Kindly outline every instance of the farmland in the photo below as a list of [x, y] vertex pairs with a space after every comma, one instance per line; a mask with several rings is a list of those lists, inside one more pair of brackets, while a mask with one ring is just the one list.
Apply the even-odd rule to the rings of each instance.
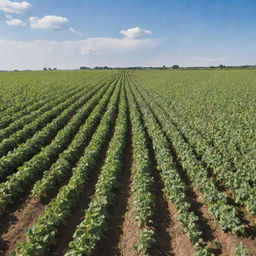
[[255, 131], [256, 89], [256, 70], [148, 70], [138, 71], [114, 70], [7, 72], [0, 73], [0, 216], [0, 255], [63, 255], [67, 256], [94, 255], [141, 255], [176, 255], [180, 256], [235, 255], [239, 256], [256, 255], [256, 135]]

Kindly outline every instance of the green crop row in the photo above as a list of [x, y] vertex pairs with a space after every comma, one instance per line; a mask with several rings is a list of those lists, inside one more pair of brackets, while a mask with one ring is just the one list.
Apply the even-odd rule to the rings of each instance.
[[184, 171], [185, 171], [191, 180], [195, 188], [202, 193], [202, 196], [205, 200], [205, 202], [208, 207], [209, 211], [215, 218], [218, 222], [220, 228], [227, 231], [231, 231], [235, 234], [243, 234], [245, 230], [245, 226], [241, 222], [238, 216], [238, 214], [234, 206], [228, 204], [226, 194], [219, 191], [215, 185], [214, 180], [210, 177], [205, 169], [195, 156], [193, 150], [180, 134], [176, 127], [170, 122], [168, 120], [164, 113], [154, 101], [153, 96], [149, 98], [149, 95], [145, 95], [145, 91], [143, 91], [146, 102], [151, 106], [151, 108], [159, 120], [163, 128], [173, 145]]
[[164, 185], [164, 191], [165, 197], [169, 200], [175, 205], [178, 215], [178, 219], [183, 225], [185, 233], [187, 232], [192, 243], [199, 255], [211, 255], [208, 251], [207, 247], [202, 238], [202, 233], [201, 229], [197, 223], [199, 218], [190, 210], [191, 206], [187, 199], [185, 189], [186, 191], [185, 185], [178, 173], [176, 164], [175, 163], [171, 151], [170, 153], [168, 142], [155, 118], [150, 109], [136, 89], [132, 85], [132, 90], [135, 97], [141, 110], [143, 115], [143, 119], [145, 123], [148, 133], [152, 140], [155, 155], [157, 163], [157, 169], [159, 170], [162, 181]]
[[115, 114], [116, 114], [119, 96], [120, 83], [119, 82], [112, 96], [111, 95], [110, 103], [90, 143], [86, 149], [84, 154], [80, 159], [72, 171], [72, 176], [67, 185], [63, 186], [56, 197], [48, 204], [43, 214], [39, 216], [35, 224], [27, 231], [25, 241], [20, 244], [16, 255], [25, 255], [30, 256], [39, 255], [43, 255], [49, 246], [55, 243], [58, 230], [60, 226], [65, 224], [66, 219], [71, 215], [71, 210], [78, 202], [85, 188], [86, 184], [89, 180], [90, 175], [96, 165], [97, 161], [100, 156], [102, 147], [107, 141], [109, 133], [110, 133], [115, 120]]
[[[43, 171], [50, 167], [51, 164], [58, 155], [60, 153], [67, 147], [93, 108], [97, 105], [98, 101], [102, 96], [106, 89], [104, 87], [103, 90], [99, 91], [96, 95], [89, 100], [87, 104], [78, 111], [74, 116], [73, 115], [76, 110], [76, 105], [64, 111], [56, 120], [56, 121], [49, 126], [47, 132], [44, 133], [46, 137], [53, 133], [53, 129], [64, 127], [63, 129], [59, 131], [53, 141], [47, 146], [38, 154], [34, 156], [31, 160], [19, 167], [17, 172], [10, 176], [6, 182], [0, 184], [0, 208], [3, 209], [8, 205], [14, 202], [13, 199], [21, 195], [21, 193], [25, 191], [30, 188], [34, 181], [36, 181], [41, 175]], [[70, 119], [72, 117], [74, 118]]]
[[[80, 95], [80, 97], [76, 102], [74, 98], [64, 103], [61, 108], [57, 107], [52, 110], [52, 115], [57, 115], [55, 119], [51, 122], [46, 125], [42, 130], [37, 133], [30, 139], [29, 139], [14, 150], [10, 152], [5, 156], [0, 159], [0, 178], [2, 179], [11, 174], [21, 165], [26, 161], [27, 161], [34, 155], [40, 152], [41, 147], [46, 146], [52, 140], [59, 130], [63, 128], [76, 111], [88, 101], [92, 95], [100, 89], [101, 85], [84, 95]], [[6, 140], [6, 142], [12, 143], [16, 138], [11, 138], [13, 139]], [[61, 111], [60, 115], [56, 114]], [[33, 123], [30, 124], [33, 126]]]
[[[86, 94], [86, 98], [84, 95], [87, 90], [85, 89], [81, 90], [77, 93], [73, 95], [67, 95], [57, 102], [58, 105], [52, 108], [51, 103], [47, 112], [40, 114], [35, 120], [34, 116], [31, 116], [31, 122], [27, 124], [23, 123], [23, 119], [18, 120], [10, 126], [3, 130], [3, 132], [6, 130], [10, 131], [10, 130], [14, 131], [19, 130], [13, 133], [9, 138], [3, 140], [0, 144], [0, 156], [3, 156], [10, 151], [14, 149], [20, 144], [24, 142], [28, 139], [32, 137], [35, 133], [44, 127], [53, 120], [59, 115], [69, 106], [73, 103], [79, 107], [87, 101], [94, 92], [102, 86], [102, 85], [94, 89]], [[20, 130], [18, 129], [23, 128]]]
[[103, 114], [107, 105], [115, 84], [112, 85], [104, 95], [100, 100], [95, 108], [87, 119], [84, 125], [80, 127], [79, 131], [74, 138], [67, 149], [59, 155], [58, 160], [53, 164], [49, 170], [44, 172], [43, 178], [36, 183], [35, 184], [32, 192], [34, 197], [41, 198], [46, 198], [49, 194], [55, 187], [55, 185], [60, 183], [64, 181], [71, 173], [70, 171], [79, 159], [81, 150], [85, 151], [85, 143], [89, 138], [92, 134], [93, 129], [95, 125], [99, 121]]
[[[39, 115], [43, 113], [58, 104], [62, 102], [66, 99], [70, 97], [80, 91], [86, 86], [82, 85], [81, 85], [77, 87], [65, 87], [65, 89], [62, 94], [58, 95], [50, 95], [45, 99], [44, 97], [42, 100], [29, 102], [31, 104], [23, 108], [19, 111], [13, 111], [15, 112], [10, 114], [10, 112], [2, 115], [0, 121], [0, 139], [6, 138], [6, 137], [10, 136], [10, 134], [14, 132], [27, 123], [28, 123]], [[87, 84], [86, 88], [89, 89], [89, 87]], [[15, 123], [18, 123], [19, 125], [15, 125]], [[4, 130], [2, 129], [5, 128]]]
[[96, 192], [85, 213], [84, 219], [77, 227], [73, 237], [75, 239], [69, 243], [70, 250], [64, 255], [68, 256], [83, 255], [91, 255], [95, 248], [98, 242], [102, 237], [107, 228], [107, 221], [109, 217], [108, 210], [115, 195], [113, 190], [118, 187], [118, 178], [123, 167], [122, 162], [124, 155], [124, 150], [126, 142], [127, 128], [127, 123], [128, 119], [127, 114], [127, 105], [124, 93], [124, 88], [122, 87], [121, 91], [118, 116], [116, 122], [114, 134], [110, 142], [105, 162], [101, 170], [99, 178], [95, 187], [96, 188]]
[[[241, 167], [237, 173], [234, 168], [230, 162], [219, 152], [217, 148], [211, 145], [199, 135], [196, 129], [191, 128], [185, 123], [179, 120], [179, 125], [181, 133], [185, 136], [189, 143], [195, 147], [197, 154], [202, 157], [200, 158], [207, 164], [207, 168], [211, 168], [216, 178], [228, 188], [233, 195], [235, 199], [236, 203], [240, 203], [242, 205], [246, 205], [249, 212], [256, 215], [256, 186], [250, 186], [250, 181], [252, 181], [252, 173], [247, 171], [241, 171]], [[154, 94], [154, 99], [161, 103], [154, 102], [161, 107], [165, 113], [166, 117], [168, 116], [171, 121], [173, 113], [169, 115], [168, 110], [168, 105], [165, 100]]]
[[152, 191], [153, 184], [153, 180], [152, 175], [150, 168], [150, 163], [148, 147], [146, 138], [146, 134], [143, 125], [143, 121], [137, 105], [136, 104], [135, 100], [132, 96], [131, 91], [127, 89], [128, 90], [127, 97], [128, 95], [129, 107], [130, 119], [132, 134], [133, 164], [132, 167], [132, 176], [131, 193], [133, 200], [133, 204], [135, 208], [135, 219], [140, 231], [139, 234], [139, 239], [137, 244], [137, 248], [140, 255], [148, 255], [150, 249], [155, 241], [154, 238], [153, 217], [154, 199]]

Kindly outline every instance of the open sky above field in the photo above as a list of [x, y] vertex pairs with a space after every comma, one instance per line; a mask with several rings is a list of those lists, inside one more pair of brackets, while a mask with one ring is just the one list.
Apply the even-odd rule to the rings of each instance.
[[224, 64], [229, 65], [256, 64], [256, 53], [255, 34], [256, 20], [255, 16], [256, 0], [217, 0], [213, 1], [195, 0], [106, 0], [46, 0], [42, 1], [34, 0], [15, 1], [11, 0], [0, 0], [0, 69], [42, 69], [43, 67], [74, 68], [85, 66], [157, 66], [178, 64], [184, 66], [206, 66]]

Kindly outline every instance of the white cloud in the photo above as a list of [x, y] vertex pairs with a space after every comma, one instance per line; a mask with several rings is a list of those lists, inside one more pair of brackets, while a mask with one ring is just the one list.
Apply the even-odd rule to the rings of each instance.
[[26, 11], [33, 6], [28, 2], [25, 1], [17, 2], [12, 1], [8, 0], [0, 0], [0, 10], [1, 10], [7, 13], [13, 13], [18, 14]]
[[58, 31], [68, 29], [69, 20], [67, 18], [58, 16], [50, 15], [48, 15], [41, 18], [35, 17], [30, 17], [29, 20], [31, 28], [35, 29], [44, 30], [49, 30]]
[[121, 30], [120, 32], [125, 38], [134, 39], [139, 39], [145, 37], [147, 35], [153, 34], [152, 33], [152, 32], [148, 30], [144, 30], [138, 27], [133, 27], [135, 28], [131, 28], [126, 30]]
[[106, 66], [146, 65], [147, 61], [146, 58], [152, 58], [151, 50], [161, 42], [161, 40], [155, 39], [148, 39], [106, 38], [89, 38], [84, 40], [70, 41], [51, 41], [45, 40], [23, 41], [25, 42], [16, 41], [0, 40], [0, 70], [5, 69], [41, 69], [45, 66], [49, 67], [66, 68], [77, 68], [81, 66]]
[[25, 22], [19, 19], [13, 18], [12, 16], [8, 15], [6, 15], [6, 21], [5, 21], [7, 25], [16, 27], [25, 26], [26, 24]]

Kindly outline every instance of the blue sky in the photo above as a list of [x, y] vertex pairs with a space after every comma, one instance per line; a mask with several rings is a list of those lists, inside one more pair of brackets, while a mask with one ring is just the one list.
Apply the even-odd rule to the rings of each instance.
[[77, 68], [81, 66], [94, 66], [98, 65], [119, 66], [157, 66], [178, 64], [182, 66], [206, 66], [222, 64], [230, 65], [251, 64], [256, 64], [256, 36], [254, 32], [256, 27], [256, 1], [250, 0], [216, 0], [212, 1], [198, 0], [81, 0], [25, 0], [21, 1], [15, 0], [0, 0], [0, 69], [40, 69], [46, 66], [61, 68]]

